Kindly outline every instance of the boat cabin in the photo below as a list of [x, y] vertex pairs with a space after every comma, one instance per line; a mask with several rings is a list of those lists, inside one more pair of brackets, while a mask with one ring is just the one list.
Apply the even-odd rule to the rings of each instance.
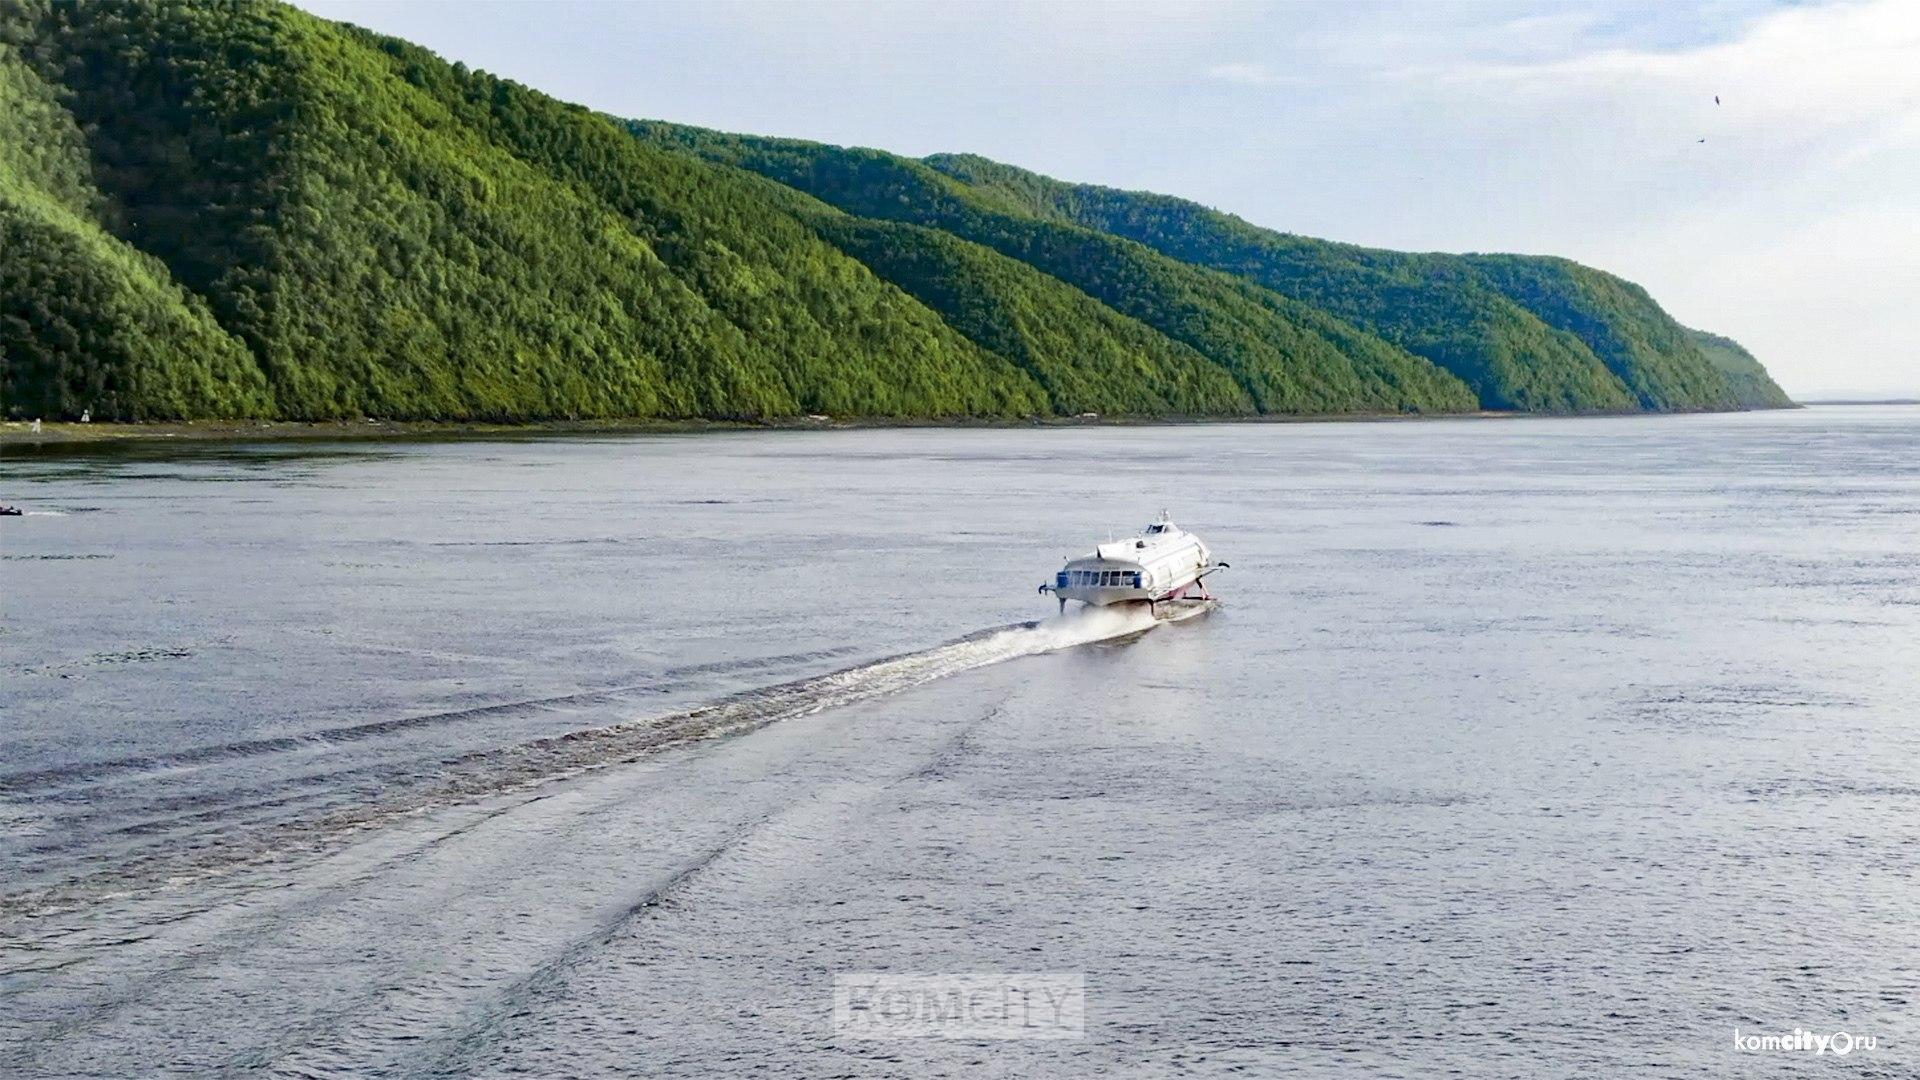
[[1105, 587], [1110, 588], [1129, 588], [1138, 589], [1143, 587], [1143, 571], [1137, 568], [1123, 569], [1098, 568], [1094, 569], [1064, 569], [1056, 575], [1056, 589]]

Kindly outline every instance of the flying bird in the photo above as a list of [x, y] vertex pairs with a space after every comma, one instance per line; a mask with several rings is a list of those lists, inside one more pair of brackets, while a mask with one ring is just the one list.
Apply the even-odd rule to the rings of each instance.
[[1718, 95], [1714, 95], [1714, 100], [1717, 106], [1721, 103], [1721, 99]]

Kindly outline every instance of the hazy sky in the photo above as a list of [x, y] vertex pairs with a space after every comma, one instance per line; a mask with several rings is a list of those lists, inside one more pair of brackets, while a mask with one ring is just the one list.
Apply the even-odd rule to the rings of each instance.
[[1920, 393], [1920, 0], [1819, 3], [1195, 3], [680, 3], [298, 0], [305, 9], [411, 39], [444, 55], [611, 113], [921, 153], [969, 150], [1066, 179], [1184, 195], [1276, 229], [1397, 248], [1563, 254], [1642, 282], [1680, 321], [1740, 338], [1794, 395]]

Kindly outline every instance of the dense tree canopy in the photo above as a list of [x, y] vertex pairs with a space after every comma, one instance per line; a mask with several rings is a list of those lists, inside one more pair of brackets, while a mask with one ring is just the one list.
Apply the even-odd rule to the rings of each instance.
[[1471, 384], [1487, 407], [1556, 411], [1767, 407], [1787, 401], [1766, 376], [1730, 381], [1696, 342], [1637, 285], [1567, 260], [1541, 257], [1416, 254], [1371, 249], [1279, 233], [1178, 198], [1061, 182], [973, 155], [934, 155], [926, 163], [999, 204], [1040, 218], [1079, 225], [1132, 239], [1177, 259], [1225, 271], [1319, 306], [1444, 367]]
[[1708, 360], [1726, 379], [1743, 408], [1777, 408], [1792, 407], [1792, 401], [1773, 381], [1761, 363], [1733, 339], [1703, 331], [1687, 328], [1686, 332]]
[[262, 0], [201, 3], [12, 1], [0, 6], [0, 415], [145, 419], [217, 417], [476, 419], [783, 416], [1004, 417], [1092, 412], [1141, 416], [1526, 409], [1706, 408], [1785, 401], [1739, 346], [1678, 328], [1638, 287], [1562, 260], [1394, 255], [1272, 234], [1176, 200], [1075, 187], [974, 158], [906, 159], [887, 154], [614, 120], [434, 56], [421, 48]]
[[850, 214], [922, 225], [958, 236], [1028, 265], [1207, 357], [1236, 378], [1260, 413], [1284, 413], [1472, 409], [1476, 401], [1466, 387], [1431, 364], [1330, 315], [1239, 278], [1175, 260], [1135, 242], [1090, 229], [1024, 214], [913, 160], [873, 150], [851, 150], [798, 141], [735, 136], [672, 125], [637, 122], [630, 125], [641, 138], [694, 151], [716, 161], [751, 169], [822, 199]]

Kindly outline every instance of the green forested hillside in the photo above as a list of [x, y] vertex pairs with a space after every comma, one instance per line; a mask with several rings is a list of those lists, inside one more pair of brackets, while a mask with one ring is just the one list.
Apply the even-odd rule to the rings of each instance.
[[813, 195], [851, 214], [917, 224], [947, 232], [1027, 264], [1206, 356], [1234, 376], [1262, 413], [1471, 409], [1476, 400], [1459, 382], [1412, 355], [1322, 312], [1234, 277], [1179, 262], [1135, 243], [1088, 229], [1008, 211], [919, 162], [878, 151], [846, 149], [799, 141], [738, 136], [667, 124], [636, 122], [630, 126], [641, 139], [692, 150], [713, 160], [750, 169]]
[[1514, 256], [1459, 256], [1382, 251], [1275, 232], [1179, 198], [1061, 182], [973, 155], [935, 155], [927, 164], [1007, 205], [1047, 219], [1078, 224], [1138, 241], [1175, 258], [1226, 271], [1314, 303], [1437, 363], [1466, 380], [1489, 406], [1537, 410], [1621, 409], [1708, 409], [1768, 406], [1786, 399], [1770, 381], [1742, 390], [1729, 383], [1681, 327], [1637, 285], [1563, 259]]
[[1750, 356], [1679, 328], [1636, 286], [1563, 260], [1395, 255], [1271, 234], [1175, 200], [1074, 187], [971, 157], [918, 162], [887, 154], [614, 120], [438, 58], [417, 47], [270, 3], [0, 1], [0, 415], [134, 419], [376, 417], [437, 420], [650, 417], [764, 418], [807, 413], [883, 417], [1008, 417], [1061, 414], [1236, 416], [1263, 413], [1714, 408], [1785, 401]]
[[1773, 381], [1759, 361], [1736, 341], [1726, 337], [1688, 328], [1686, 332], [1708, 360], [1728, 381], [1743, 408], [1784, 408], [1793, 406], [1793, 402]]
[[1159, 334], [1040, 271], [938, 230], [836, 214], [817, 219], [822, 235], [937, 312], [963, 334], [1028, 370], [1047, 391], [1053, 412], [1070, 415], [1086, 412], [1179, 415], [1234, 415], [1254, 413], [1254, 402], [1227, 372], [1190, 347]]
[[[103, 220], [130, 245], [151, 254], [239, 340], [265, 377], [269, 396], [254, 402], [91, 401], [96, 413], [132, 417], [266, 414], [299, 418], [362, 415], [442, 419], [649, 416], [753, 417], [811, 411], [916, 416], [1023, 415], [1047, 408], [1040, 387], [1003, 357], [986, 352], [785, 213], [764, 181], [643, 146], [592, 113], [442, 62], [421, 50], [274, 5], [64, 4], [31, 11], [18, 53], [55, 85], [86, 141]], [[9, 412], [71, 413], [75, 404], [18, 375], [9, 347]], [[111, 333], [146, 337], [99, 308], [88, 313]], [[170, 348], [185, 358], [198, 346], [178, 339]]]
[[100, 223], [105, 206], [91, 183], [85, 144], [73, 117], [61, 107], [55, 91], [20, 59], [19, 25], [0, 22], [0, 401], [1, 411], [73, 417], [91, 406], [106, 415], [254, 415], [266, 409], [263, 377], [244, 347], [217, 324], [202, 301], [174, 284], [163, 264], [111, 235]]

